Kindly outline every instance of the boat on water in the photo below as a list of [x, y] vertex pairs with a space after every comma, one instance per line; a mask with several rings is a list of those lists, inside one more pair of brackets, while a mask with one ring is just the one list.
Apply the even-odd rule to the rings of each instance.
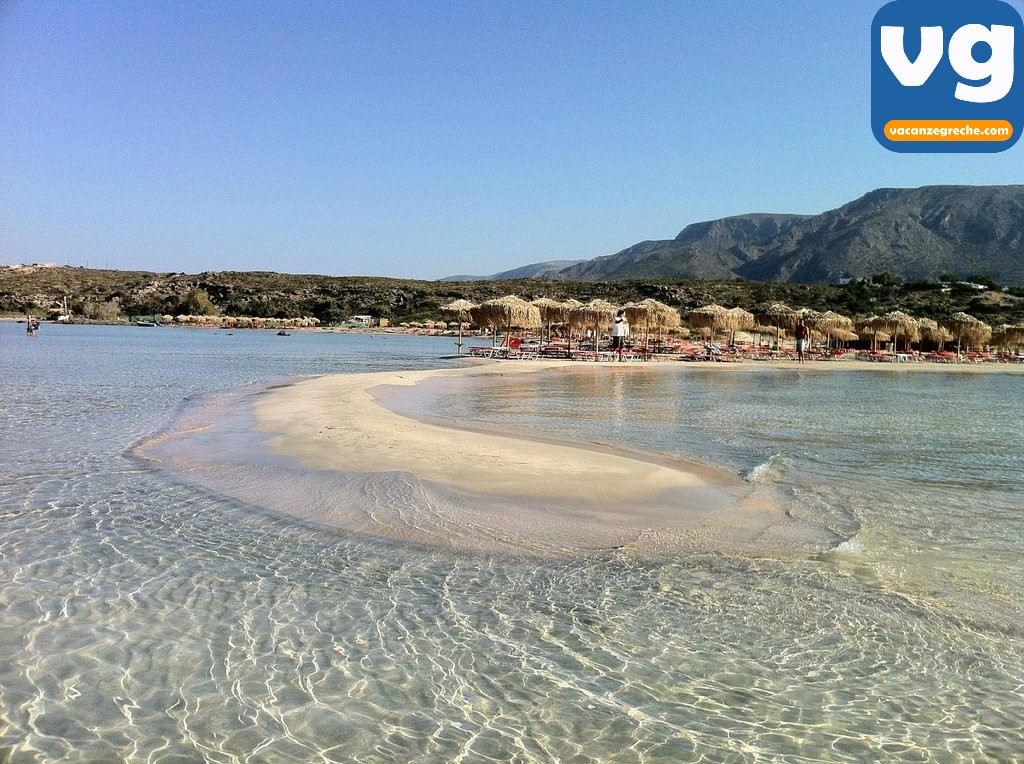
[[161, 325], [156, 322], [150, 321], [139, 320], [135, 322], [135, 326], [150, 327], [157, 327]]

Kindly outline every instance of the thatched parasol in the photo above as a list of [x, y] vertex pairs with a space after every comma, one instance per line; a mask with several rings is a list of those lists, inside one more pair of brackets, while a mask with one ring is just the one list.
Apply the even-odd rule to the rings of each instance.
[[484, 301], [478, 308], [471, 312], [477, 322], [482, 322], [497, 329], [503, 326], [506, 328], [506, 345], [509, 340], [512, 328], [538, 328], [542, 325], [538, 308], [527, 301], [514, 295]]
[[643, 332], [645, 345], [649, 344], [650, 331], [656, 319], [656, 312], [653, 306], [642, 301], [638, 303], [629, 302], [623, 306], [624, 316], [630, 328], [630, 333], [635, 336]]
[[716, 329], [725, 329], [728, 325], [729, 318], [727, 309], [722, 306], [715, 304], [710, 304], [691, 311], [689, 316], [691, 325], [696, 328], [708, 328], [711, 333], [711, 339], [713, 342]]
[[596, 361], [599, 348], [600, 336], [601, 331], [610, 327], [619, 308], [606, 300], [595, 299], [573, 310], [570, 321], [580, 327], [594, 328], [595, 354]]
[[830, 310], [823, 313], [818, 313], [805, 319], [806, 323], [813, 329], [825, 335], [828, 339], [849, 340], [853, 330], [853, 320]]
[[561, 303], [564, 312], [561, 321], [567, 328], [567, 342], [568, 348], [571, 352], [573, 329], [579, 326], [576, 322], [576, 311], [583, 306], [582, 302], [573, 298], [569, 298]]
[[985, 324], [978, 319], [963, 312], [958, 312], [941, 322], [942, 325], [949, 329], [957, 340], [957, 350], [958, 356], [961, 351], [961, 347], [965, 339], [974, 339], [983, 335], [984, 331], [980, 328]]
[[849, 334], [853, 329], [853, 321], [849, 318], [830, 310], [818, 314], [808, 321], [813, 328], [824, 333], [824, 334], [837, 337], [841, 334]]
[[630, 302], [623, 306], [624, 313], [625, 317], [631, 328], [631, 331], [641, 329], [647, 331], [654, 321], [655, 315], [655, 310], [651, 305], [647, 305], [643, 302], [637, 303]]
[[793, 329], [797, 322], [797, 312], [789, 306], [779, 302], [774, 302], [760, 308], [755, 314], [758, 321], [776, 328], [776, 347], [780, 346], [782, 335], [782, 329]]
[[992, 330], [992, 343], [1007, 350], [1014, 348], [1018, 348], [1024, 344], [1024, 325], [1014, 325], [1004, 324]]
[[683, 337], [688, 337], [690, 333], [688, 329], [682, 326], [682, 318], [680, 312], [676, 309], [652, 299], [643, 300], [644, 303], [652, 303], [655, 309], [655, 323], [654, 325], [657, 330], [657, 339], [660, 343], [664, 333], [672, 333], [677, 334]]
[[[469, 309], [469, 313], [471, 322], [478, 327], [491, 327], [490, 319], [491, 317], [491, 312], [489, 308], [482, 305], [477, 305]], [[492, 332], [492, 346], [495, 341], [494, 335]]]
[[624, 306], [625, 316], [630, 325], [632, 330], [643, 330], [645, 334], [645, 342], [649, 342], [649, 336], [652, 329], [657, 329], [659, 334], [673, 327], [682, 325], [678, 311], [665, 304], [651, 298], [647, 298], [637, 303], [630, 303]]
[[990, 325], [979, 321], [977, 325], [972, 326], [965, 330], [963, 334], [963, 338], [969, 349], [982, 349], [984, 345], [988, 344], [992, 339], [993, 331]]
[[797, 311], [781, 302], [774, 302], [762, 307], [757, 310], [756, 315], [759, 321], [772, 326], [791, 329], [796, 325], [797, 317]]
[[538, 308], [544, 327], [544, 332], [542, 337], [546, 343], [550, 338], [550, 324], [563, 322], [567, 320], [569, 309], [566, 304], [547, 297], [542, 297], [532, 301], [533, 305]]
[[757, 324], [754, 315], [750, 312], [738, 307], [727, 310], [728, 322], [733, 331], [745, 331], [751, 329]]
[[[890, 335], [884, 333], [879, 323], [879, 316], [870, 316], [859, 320], [855, 324], [855, 328], [860, 338], [866, 340], [870, 339], [871, 343], [871, 349], [876, 350], [878, 340], [887, 341]], [[883, 340], [882, 334], [885, 335]]]
[[799, 308], [794, 311], [797, 322], [802, 322], [810, 328], [822, 315], [820, 312], [807, 308]]
[[892, 311], [881, 316], [876, 320], [879, 328], [893, 335], [893, 351], [897, 351], [898, 340], [901, 334], [907, 339], [908, 345], [919, 336], [919, 323], [916, 319], [901, 311]]
[[462, 354], [463, 343], [462, 326], [464, 321], [470, 319], [472, 310], [478, 306], [476, 304], [464, 299], [459, 299], [440, 307], [441, 312], [454, 316], [458, 322], [458, 329], [457, 352]]
[[920, 318], [918, 321], [918, 330], [921, 340], [934, 343], [940, 351], [944, 344], [954, 338], [952, 333], [946, 328], [938, 324], [935, 320], [927, 318]]
[[775, 337], [777, 342], [786, 337], [786, 332], [774, 326], [770, 326], [762, 323], [757, 323], [749, 330], [754, 336], [754, 343], [760, 347], [762, 338], [766, 336], [770, 338]]
[[751, 329], [757, 324], [753, 314], [739, 307], [734, 307], [726, 311], [726, 326], [731, 335], [731, 339], [734, 344], [735, 340], [735, 334], [739, 331], [746, 331]]
[[544, 297], [533, 300], [531, 304], [538, 308], [542, 321], [549, 322], [558, 322], [565, 321], [567, 316], [567, 309], [565, 304], [550, 298]]

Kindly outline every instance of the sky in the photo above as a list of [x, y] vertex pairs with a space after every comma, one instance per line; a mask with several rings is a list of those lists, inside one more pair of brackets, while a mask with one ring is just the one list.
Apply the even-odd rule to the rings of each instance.
[[609, 255], [642, 240], [672, 238], [689, 223], [749, 212], [817, 213], [836, 208], [878, 187], [1024, 183], [1024, 143], [999, 154], [896, 154], [877, 144], [870, 129], [870, 26], [881, 1], [751, 0], [579, 1], [374, 1], [0, 0], [0, 263], [40, 262], [151, 271], [252, 270], [433, 279], [455, 274], [487, 275], [534, 262]]

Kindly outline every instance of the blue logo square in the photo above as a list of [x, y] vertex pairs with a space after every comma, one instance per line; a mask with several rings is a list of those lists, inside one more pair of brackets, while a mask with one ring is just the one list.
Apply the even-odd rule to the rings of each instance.
[[871, 125], [876, 138], [885, 148], [898, 152], [1000, 152], [1017, 142], [1024, 118], [1024, 38], [1024, 23], [1015, 8], [1000, 0], [896, 0], [882, 7], [874, 17], [872, 31]]

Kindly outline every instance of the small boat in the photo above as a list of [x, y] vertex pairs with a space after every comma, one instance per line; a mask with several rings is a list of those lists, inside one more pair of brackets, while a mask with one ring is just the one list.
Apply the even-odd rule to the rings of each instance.
[[290, 336], [290, 333], [287, 332], [283, 330], [277, 332], [277, 336]]
[[139, 320], [135, 322], [136, 326], [149, 327], [154, 327], [161, 326], [157, 322]]

